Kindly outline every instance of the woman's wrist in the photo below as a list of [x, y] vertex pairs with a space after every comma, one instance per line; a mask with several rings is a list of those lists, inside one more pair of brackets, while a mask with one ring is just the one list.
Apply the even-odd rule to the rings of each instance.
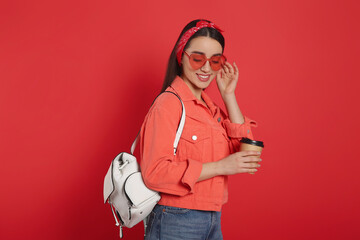
[[222, 163], [224, 162], [221, 160], [214, 162], [216, 170], [216, 174], [217, 176], [220, 175], [224, 175], [224, 173], [223, 168], [224, 170]]
[[222, 175], [222, 170], [220, 165], [218, 160], [218, 162], [213, 162], [203, 163], [203, 165], [201, 173], [198, 179], [198, 181], [202, 181], [219, 175]]

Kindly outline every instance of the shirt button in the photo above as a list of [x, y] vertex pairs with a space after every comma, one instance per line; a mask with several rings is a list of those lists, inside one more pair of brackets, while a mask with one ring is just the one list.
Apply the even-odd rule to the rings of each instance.
[[195, 135], [193, 135], [192, 138], [192, 140], [196, 141], [197, 140], [197, 136]]
[[247, 130], [248, 135], [250, 132], [250, 130]]
[[221, 117], [220, 117], [217, 119], [219, 123], [221, 121]]

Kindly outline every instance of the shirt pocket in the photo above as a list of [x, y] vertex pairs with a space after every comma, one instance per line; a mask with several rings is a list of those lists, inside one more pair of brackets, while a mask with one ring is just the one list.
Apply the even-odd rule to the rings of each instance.
[[184, 150], [183, 154], [185, 154], [187, 159], [191, 159], [202, 162], [205, 162], [208, 157], [206, 157], [206, 151], [211, 151], [211, 149], [206, 149], [209, 148], [209, 147], [211, 132], [205, 124], [200, 124], [202, 125], [197, 125], [193, 127], [185, 128], [181, 136], [181, 140], [183, 149]]

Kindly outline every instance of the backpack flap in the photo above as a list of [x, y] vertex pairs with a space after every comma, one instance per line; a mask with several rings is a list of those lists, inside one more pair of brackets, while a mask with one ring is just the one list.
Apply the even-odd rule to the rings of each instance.
[[144, 183], [141, 174], [141, 172], [137, 172], [130, 175], [125, 182], [125, 186], [124, 187], [125, 193], [131, 203], [136, 207], [138, 207], [147, 200], [155, 196], [159, 196], [158, 198], [160, 199], [160, 197], [157, 192], [154, 191], [147, 188]]
[[104, 202], [105, 204], [111, 195], [115, 190], [115, 186], [120, 187], [124, 181], [124, 180], [121, 181], [122, 176], [126, 176], [135, 172], [139, 172], [139, 167], [137, 163], [136, 157], [132, 155], [125, 152], [122, 152], [115, 157], [111, 163], [104, 180], [103, 193], [104, 198]]
[[112, 177], [113, 161], [112, 161], [106, 175], [104, 180], [103, 193], [104, 199], [104, 203], [106, 203], [109, 197], [112, 193], [114, 190], [114, 186], [113, 182]]

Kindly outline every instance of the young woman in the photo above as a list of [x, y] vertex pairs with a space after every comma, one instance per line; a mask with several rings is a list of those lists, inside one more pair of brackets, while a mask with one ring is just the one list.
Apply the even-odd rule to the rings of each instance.
[[[238, 80], [239, 72], [235, 63], [229, 64], [223, 54], [225, 42], [220, 29], [208, 20], [194, 20], [185, 26], [179, 37], [171, 54], [162, 91], [171, 91], [177, 94], [183, 101], [186, 112], [185, 125], [179, 142], [177, 152], [174, 156], [173, 144], [181, 116], [182, 106], [178, 98], [170, 93], [163, 93], [155, 101], [146, 117], [140, 133], [140, 147], [142, 175], [145, 183], [148, 187], [161, 193], [161, 200], [149, 216], [145, 239], [187, 240], [192, 239], [222, 239], [220, 219], [222, 205], [227, 202], [228, 197], [227, 182], [227, 175], [256, 172], [260, 161], [259, 152], [239, 152], [240, 138], [245, 137], [252, 139], [251, 126], [257, 126], [255, 122], [243, 116], [238, 106], [235, 94], [235, 90]], [[227, 110], [228, 116], [216, 106], [204, 91], [215, 78]]]

